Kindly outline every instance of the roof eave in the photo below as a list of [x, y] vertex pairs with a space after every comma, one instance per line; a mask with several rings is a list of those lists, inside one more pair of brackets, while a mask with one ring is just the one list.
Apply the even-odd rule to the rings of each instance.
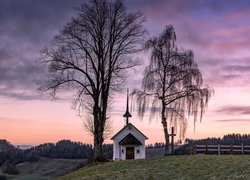
[[121, 132], [129, 125], [131, 124], [133, 127], [145, 137], [145, 141], [146, 140], [149, 138], [145, 135], [139, 130], [131, 123], [130, 123], [125, 126], [110, 139], [112, 140]]

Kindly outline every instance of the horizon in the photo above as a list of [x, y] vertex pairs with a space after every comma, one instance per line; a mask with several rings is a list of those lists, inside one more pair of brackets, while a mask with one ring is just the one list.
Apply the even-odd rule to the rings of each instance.
[[[161, 33], [165, 26], [172, 24], [177, 36], [177, 47], [185, 49], [190, 49], [194, 51], [194, 59], [199, 66], [205, 83], [214, 89], [215, 93], [211, 98], [201, 123], [197, 122], [194, 126], [192, 116], [189, 120], [185, 138], [196, 139], [201, 139], [209, 137], [220, 137], [231, 133], [250, 134], [250, 81], [248, 77], [250, 73], [250, 20], [250, 2], [244, 0], [237, 2], [230, 0], [225, 2], [213, 0], [209, 1], [201, 1], [193, 0], [189, 1], [181, 0], [134, 1], [128, 0], [123, 2], [129, 11], [143, 11], [147, 18], [145, 25], [149, 33], [148, 38], [153, 37]], [[51, 100], [49, 96], [37, 90], [47, 80], [47, 71], [45, 67], [37, 62], [42, 48], [49, 46], [52, 40], [72, 17], [76, 15], [73, 8], [86, 1], [76, 0], [72, 1], [62, 0], [51, 1], [47, 0], [33, 1], [25, 0], [21, 2], [17, 0], [10, 1], [4, 0], [0, 2], [0, 20], [1, 24], [0, 31], [0, 139], [5, 139], [15, 145], [37, 145], [49, 142], [55, 143], [60, 140], [67, 139], [84, 143], [93, 144], [93, 137], [84, 130], [82, 119], [78, 114], [77, 110], [72, 109], [72, 104], [69, 94], [63, 92], [58, 95], [61, 99]], [[149, 60], [149, 54], [143, 52], [136, 55], [143, 59], [143, 65], [129, 71], [127, 82], [124, 86], [123, 92], [114, 94], [111, 115], [113, 122], [113, 130], [111, 137], [119, 131], [126, 123], [122, 116], [126, 109], [126, 88], [133, 89], [141, 87], [142, 73]], [[146, 144], [151, 144], [157, 142], [164, 142], [164, 136], [160, 119], [148, 120], [148, 113], [143, 121], [137, 117], [137, 112], [133, 110], [130, 122], [148, 137]], [[103, 143], [111, 143], [110, 138]], [[175, 140], [180, 139], [177, 134]]]
[[[1, 140], [5, 140], [11, 144], [12, 145], [20, 149], [30, 149], [30, 148], [45, 144], [50, 143], [56, 144], [57, 143], [61, 141], [68, 141], [68, 140], [72, 142], [80, 143], [85, 144], [91, 144], [93, 147], [93, 143], [86, 143], [79, 141], [75, 141], [68, 139], [62, 139], [58, 141], [54, 142], [46, 142], [39, 144], [13, 144], [6, 139], [0, 139]], [[192, 140], [196, 140], [194, 141], [199, 140], [197, 141], [202, 140], [211, 139], [216, 138], [217, 139], [221, 138], [220, 139], [224, 137], [224, 136], [236, 134], [234, 135], [239, 135], [237, 134], [239, 133], [233, 133], [233, 134], [226, 134], [221, 137], [210, 137], [198, 139], [189, 139]], [[152, 143], [148, 143], [144, 144], [147, 146], [154, 145], [157, 143], [162, 143], [166, 144], [163, 142], [154, 142]], [[249, 137], [250, 133], [248, 134], [239, 134], [240, 135], [248, 135]], [[181, 145], [185, 144], [185, 141], [182, 141]], [[106, 144], [113, 144], [113, 142], [109, 142], [111, 143], [103, 143]], [[176, 144], [176, 141], [175, 142]]]

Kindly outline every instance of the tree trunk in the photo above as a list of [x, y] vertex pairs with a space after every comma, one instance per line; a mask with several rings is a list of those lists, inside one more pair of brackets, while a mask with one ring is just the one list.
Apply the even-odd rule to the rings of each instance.
[[103, 140], [103, 139], [102, 135], [98, 134], [97, 133], [94, 137], [94, 160], [97, 161], [104, 161], [103, 152], [102, 146]]
[[[165, 115], [166, 113], [166, 105], [164, 101], [164, 99], [162, 99], [162, 110], [161, 115], [163, 128], [165, 139], [165, 156], [169, 155], [169, 136], [167, 122]], [[163, 92], [163, 96], [161, 97], [164, 97], [165, 96]]]
[[165, 156], [169, 155], [169, 136], [167, 124], [166, 118], [163, 118], [162, 123], [164, 132], [165, 140]]
[[102, 148], [103, 140], [104, 142], [103, 136], [102, 123], [103, 123], [102, 119], [99, 118], [103, 117], [101, 115], [100, 107], [99, 109], [98, 105], [95, 105], [93, 109], [94, 123], [94, 155], [94, 160], [97, 161], [104, 161], [103, 153]]

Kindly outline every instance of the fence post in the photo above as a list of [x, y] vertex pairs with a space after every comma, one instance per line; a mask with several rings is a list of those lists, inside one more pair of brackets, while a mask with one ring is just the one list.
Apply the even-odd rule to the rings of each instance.
[[218, 144], [218, 155], [220, 155], [220, 144]]
[[230, 151], [231, 149], [231, 154], [233, 154], [233, 145], [231, 143]]
[[241, 148], [242, 156], [244, 153], [244, 146], [242, 142], [241, 144]]
[[208, 145], [206, 145], [206, 154], [208, 154]]

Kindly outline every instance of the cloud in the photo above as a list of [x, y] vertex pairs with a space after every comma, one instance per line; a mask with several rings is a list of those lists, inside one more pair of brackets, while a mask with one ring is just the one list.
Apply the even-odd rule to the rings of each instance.
[[80, 0], [67, 1], [65, 0], [55, 0], [51, 1], [47, 0], [38, 0], [32, 2], [28, 0], [21, 0], [23, 1], [15, 0], [10, 1], [8, 0], [2, 0], [0, 3], [0, 13], [1, 31], [5, 33], [3, 35], [11, 38], [18, 38], [15, 40], [31, 40], [34, 42], [40, 42], [44, 41], [44, 37], [52, 35], [52, 38], [56, 30], [62, 26], [71, 18], [74, 12], [72, 8], [80, 4]]
[[236, 116], [245, 115], [250, 115], [250, 106], [225, 106], [220, 108], [215, 112], [228, 115], [238, 115]]
[[165, 25], [172, 24], [174, 27], [177, 34], [177, 45], [185, 49], [193, 49], [195, 56], [195, 60], [198, 64], [204, 77], [205, 83], [213, 87], [230, 86], [248, 86], [250, 80], [248, 77], [250, 74], [250, 55], [248, 51], [250, 47], [250, 40], [249, 29], [250, 25], [249, 21], [250, 15], [249, 10], [250, 6], [250, 2], [246, 1], [242, 1], [239, 3], [232, 0], [228, 0], [227, 2], [214, 0], [208, 1], [200, 1], [193, 0], [189, 1], [177, 0], [178, 1], [170, 0], [166, 1], [157, 1], [156, 3], [147, 1], [144, 3], [141, 2], [149, 21], [147, 25], [151, 34], [154, 36], [161, 32]]
[[250, 80], [248, 77], [250, 76], [250, 57], [248, 56], [246, 57], [231, 58], [227, 57], [209, 58], [200, 60], [199, 63], [198, 63], [203, 74], [203, 77], [205, 77], [206, 82], [214, 86], [220, 87], [225, 86], [229, 87], [233, 86], [244, 87], [248, 87]]
[[[245, 85], [249, 84], [249, 78], [246, 78], [249, 74], [250, 63], [244, 60], [241, 55], [233, 62], [227, 59], [232, 54], [239, 53], [242, 49], [246, 49], [250, 48], [249, 24], [248, 21], [250, 14], [248, 11], [250, 7], [250, 3], [244, 0], [239, 3], [232, 0], [228, 0], [227, 2], [214, 0], [208, 1], [193, 0], [189, 1], [181, 0], [158, 0], [154, 1], [148, 0], [127, 0], [123, 1], [129, 10], [143, 10], [148, 17], [147, 27], [152, 36], [161, 32], [165, 25], [173, 24], [177, 34], [178, 46], [186, 49], [190, 49], [194, 50], [195, 57], [202, 71], [205, 80], [212, 85], [221, 86], [228, 84], [234, 85], [236, 80], [237, 85]], [[77, 7], [81, 3], [86, 2], [79, 0], [38, 0], [34, 1], [26, 0], [0, 0], [0, 96], [16, 97], [14, 93], [19, 97], [23, 94], [29, 94], [31, 89], [34, 95], [40, 85], [47, 78], [46, 73], [46, 69], [37, 63], [36, 60], [39, 56], [39, 52], [43, 47], [48, 46], [53, 38], [71, 18], [75, 13], [72, 7]], [[129, 86], [134, 86], [141, 79], [132, 77]], [[250, 53], [245, 55], [250, 57]], [[29, 98], [28, 95], [23, 97]]]
[[[249, 37], [250, 36], [249, 31], [250, 31], [250, 27], [239, 27], [241, 28], [237, 27], [239, 28], [228, 28], [220, 29], [212, 33], [216, 36], [219, 37], [231, 38], [230, 37], [232, 38], [247, 37]], [[250, 16], [250, 13], [249, 14]]]
[[222, 123], [235, 122], [243, 122], [244, 124], [244, 122], [248, 123], [249, 122], [250, 124], [250, 119], [222, 119], [218, 120], [213, 120], [213, 121]]
[[43, 47], [48, 46], [53, 38], [63, 27], [75, 13], [73, 8], [79, 5], [83, 1], [77, 0], [70, 1], [64, 0], [55, 0], [51, 1], [47, 0], [41, 0], [33, 1], [25, 0], [21, 1], [17, 0], [2, 0], [0, 3], [0, 79], [0, 96], [22, 100], [43, 99], [42, 95], [37, 90], [47, 78], [47, 72], [45, 67], [44, 67], [36, 61], [40, 55], [40, 51]]
[[9, 119], [4, 117], [0, 117], [0, 122], [5, 122], [11, 120]]
[[223, 40], [213, 42], [214, 45], [214, 49], [215, 48], [224, 53], [227, 52], [234, 52], [244, 49], [249, 49], [250, 47], [250, 38], [248, 39], [239, 39], [233, 40], [233, 39], [225, 41], [221, 41]]
[[[41, 94], [38, 96], [39, 92], [38, 91], [38, 87], [40, 87], [45, 81], [46, 78], [47, 80], [46, 72], [45, 68], [41, 65], [36, 62], [36, 56], [32, 57], [26, 57], [21, 55], [18, 57], [13, 57], [5, 58], [1, 56], [0, 57], [0, 96], [3, 96], [18, 99], [35, 99], [42, 98]], [[33, 95], [36, 94], [35, 96]]]

